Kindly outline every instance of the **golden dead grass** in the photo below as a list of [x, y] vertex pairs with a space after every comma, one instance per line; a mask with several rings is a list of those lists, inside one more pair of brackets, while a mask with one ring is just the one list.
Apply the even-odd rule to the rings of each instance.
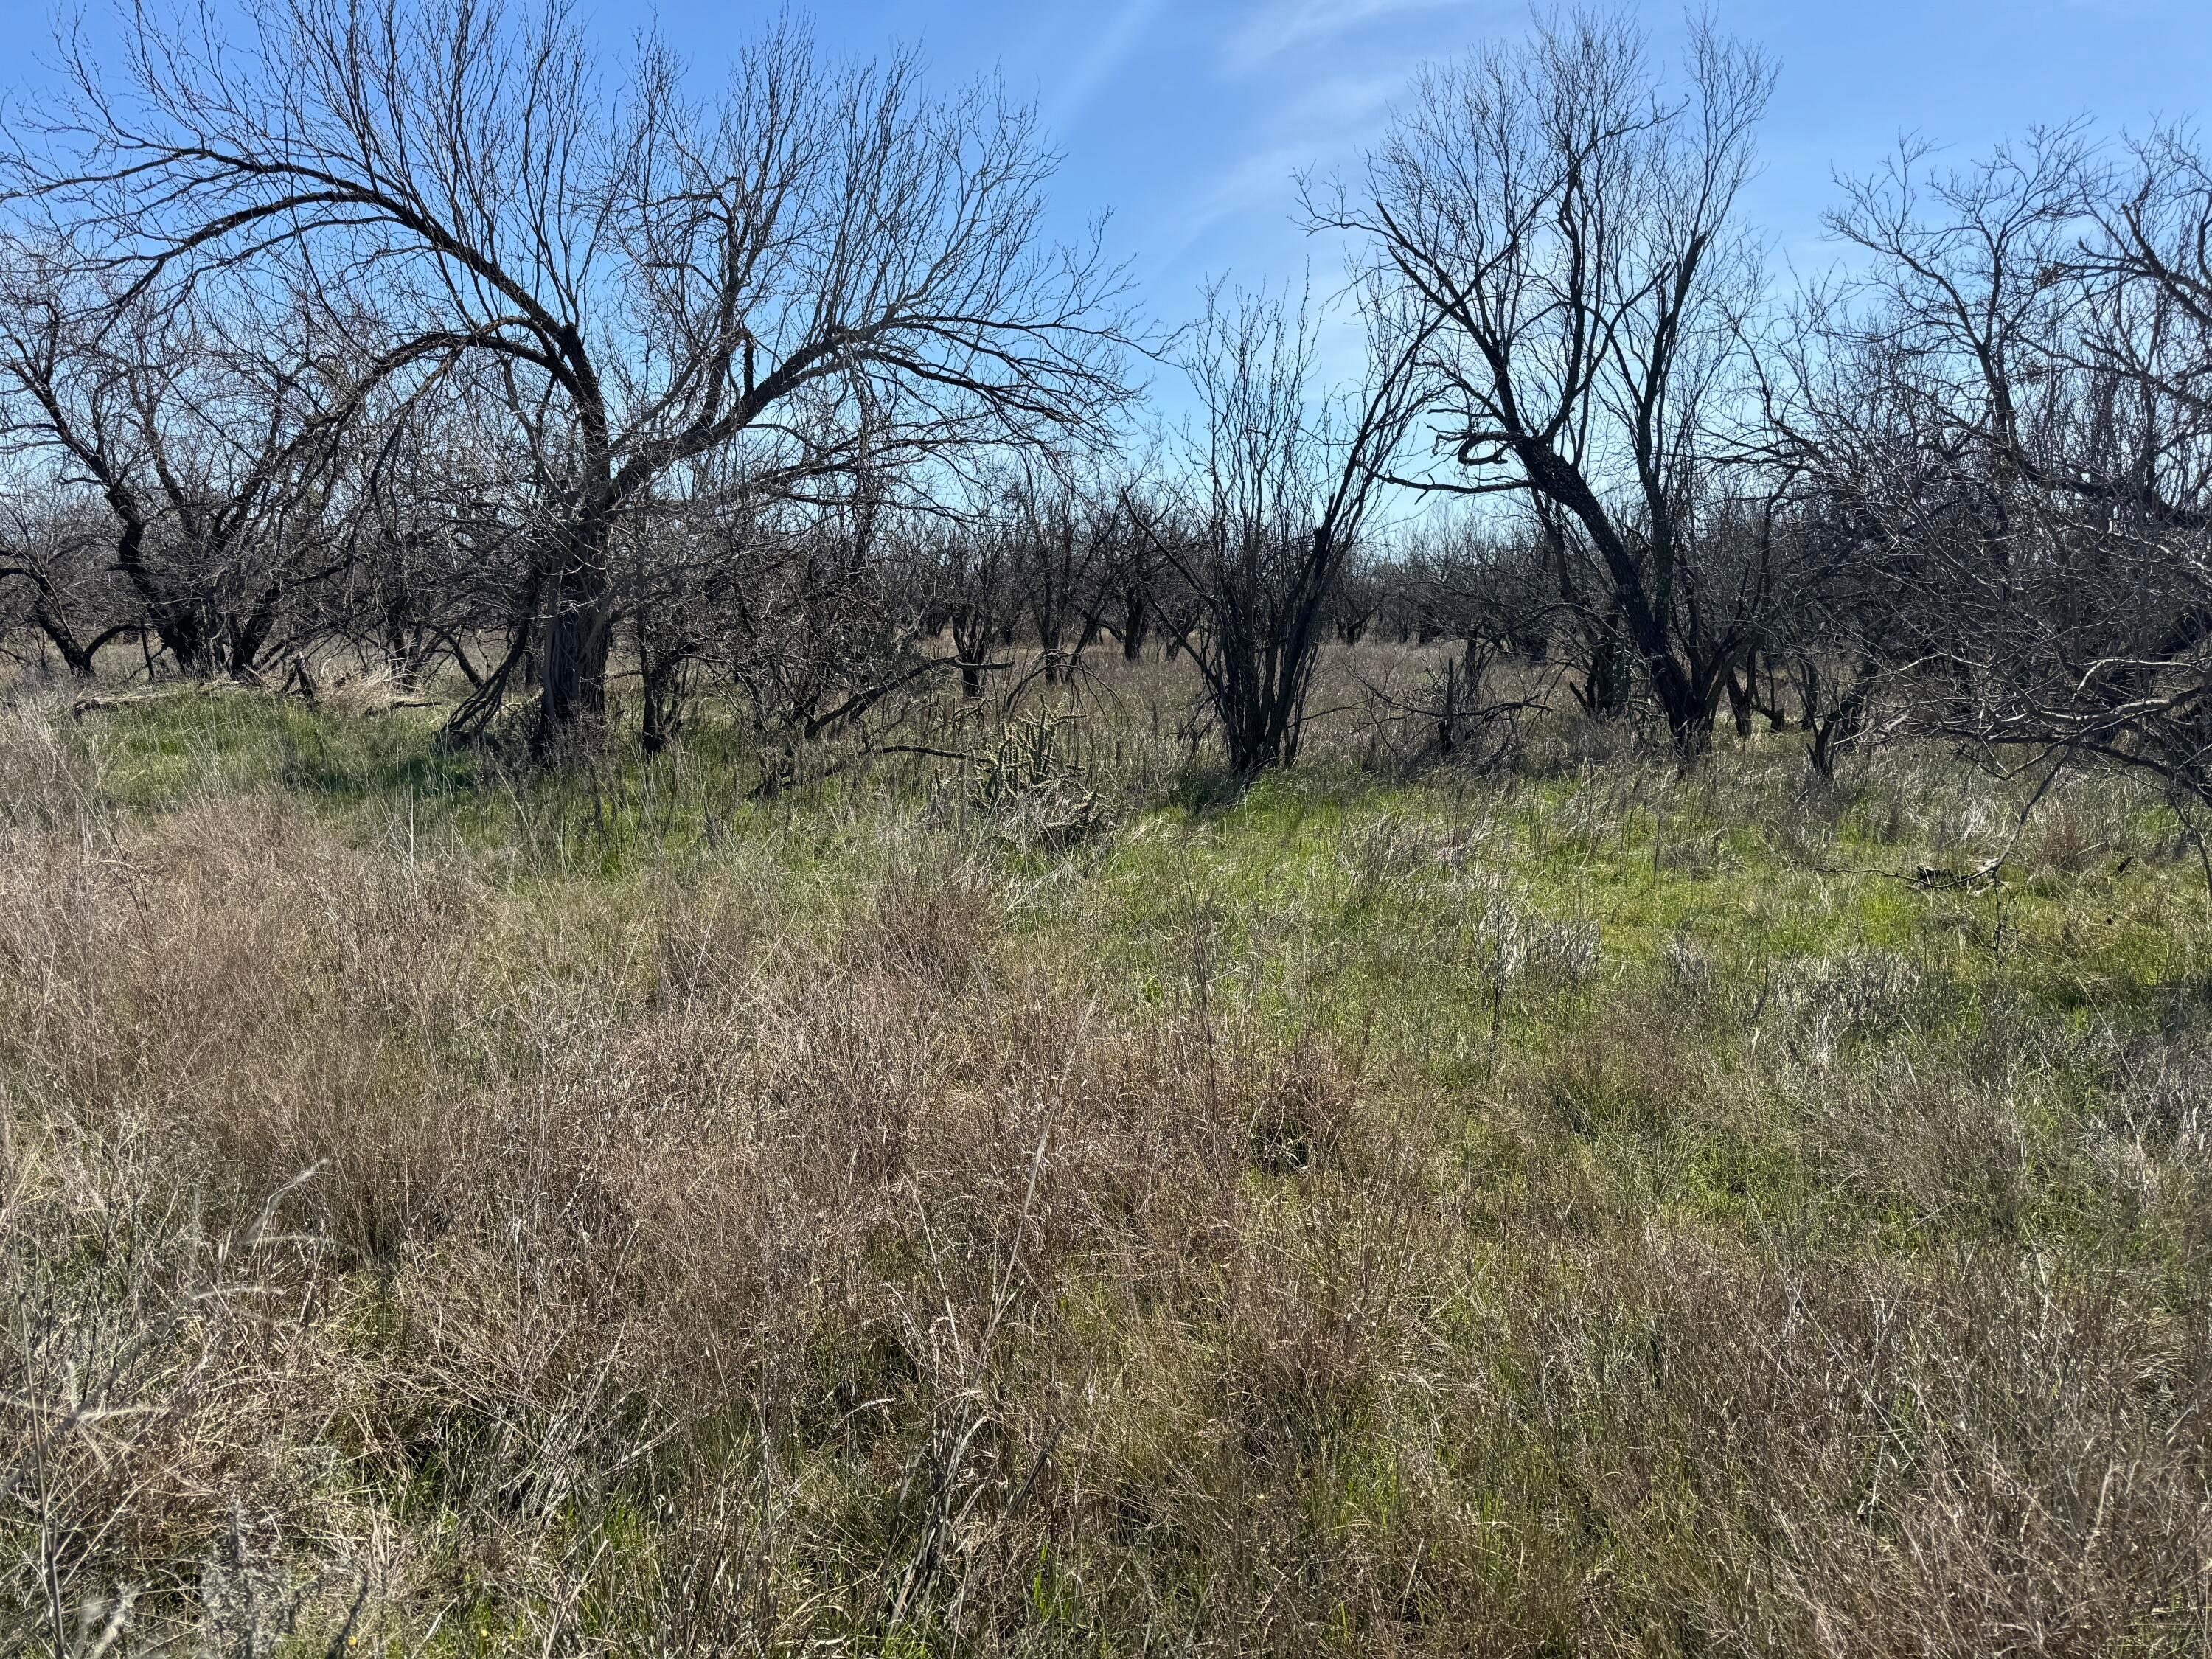
[[[118, 810], [84, 752], [28, 713], [8, 726], [0, 823], [0, 1516], [10, 1650], [732, 1652], [2193, 1653], [2207, 1642], [2208, 1225], [2202, 1023], [2185, 998], [2166, 1029], [1984, 1048], [1938, 1041], [1955, 1005], [1898, 951], [1765, 963], [1680, 941], [1638, 963], [1609, 957], [1595, 922], [1522, 894], [1496, 802], [1464, 798], [1412, 824], [1358, 807], [1281, 833], [1320, 841], [1338, 886], [1163, 894], [1168, 866], [1041, 865], [885, 799], [863, 811], [866, 859], [796, 830], [609, 879], [534, 875], [479, 841], [361, 830], [280, 791], [213, 789], [150, 817]], [[1389, 964], [1380, 995], [1458, 1008], [1456, 1035], [1325, 1017], [1318, 1003], [1355, 961]], [[1621, 831], [1585, 791], [1539, 826], [1593, 856]], [[1777, 879], [1711, 855], [1682, 872], [1647, 854], [1654, 883]], [[2039, 855], [2061, 866], [2091, 857], [2079, 827], [2053, 830]], [[1182, 858], [1226, 858], [1217, 824]]]

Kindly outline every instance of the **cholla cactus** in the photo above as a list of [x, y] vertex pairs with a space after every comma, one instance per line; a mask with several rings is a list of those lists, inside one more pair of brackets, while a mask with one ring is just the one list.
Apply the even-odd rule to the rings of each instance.
[[1088, 834], [1103, 821], [1103, 812], [1094, 793], [1083, 782], [1088, 769], [1080, 764], [1063, 729], [1081, 717], [1069, 713], [1021, 715], [1011, 722], [995, 747], [973, 759], [966, 788], [970, 805], [1005, 820], [1017, 840], [1048, 845], [1065, 844]]

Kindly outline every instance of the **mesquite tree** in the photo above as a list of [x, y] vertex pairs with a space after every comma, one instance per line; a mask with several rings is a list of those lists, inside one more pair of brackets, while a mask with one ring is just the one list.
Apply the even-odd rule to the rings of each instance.
[[1561, 593], [1600, 650], [1617, 637], [1633, 653], [1679, 749], [1692, 753], [1705, 744], [1726, 677], [1753, 645], [1767, 586], [1759, 574], [1711, 570], [1702, 556], [1703, 507], [1716, 496], [1713, 421], [1735, 357], [1740, 323], [1758, 290], [1757, 252], [1734, 225], [1734, 207], [1753, 163], [1753, 136], [1773, 81], [1761, 55], [1693, 22], [1682, 88], [1662, 82], [1643, 37], [1621, 13], [1575, 14], [1540, 25], [1527, 43], [1492, 47], [1425, 70], [1355, 185], [1308, 179], [1304, 201], [1311, 225], [1352, 234], [1368, 271], [1430, 337], [1418, 361], [1438, 463], [1404, 476], [1419, 488], [1471, 496], [1516, 494], [1533, 503]]
[[1038, 228], [1052, 158], [1030, 114], [987, 84], [943, 97], [925, 91], [913, 56], [847, 67], [825, 61], [800, 27], [778, 24], [743, 52], [724, 92], [695, 101], [672, 54], [648, 43], [610, 91], [590, 46], [558, 0], [529, 11], [476, 0], [269, 0], [245, 9], [236, 39], [209, 12], [127, 11], [123, 75], [74, 56], [67, 97], [33, 111], [0, 159], [5, 184], [90, 241], [134, 295], [196, 270], [266, 264], [372, 305], [392, 331], [362, 378], [420, 381], [486, 358], [510, 390], [504, 406], [526, 432], [540, 498], [532, 545], [543, 746], [556, 746], [599, 720], [617, 596], [614, 533], [674, 467], [724, 452], [730, 477], [755, 495], [813, 489], [862, 465], [875, 477], [964, 445], [1041, 442], [1100, 417], [1121, 401], [1119, 278], [1097, 251], [1047, 246]]
[[1823, 536], [1843, 548], [1847, 576], [1824, 619], [1832, 647], [1866, 667], [1904, 725], [1968, 740], [2001, 763], [2098, 757], [2158, 775], [2185, 798], [2212, 805], [2212, 170], [2184, 134], [2162, 131], [2115, 161], [2077, 127], [2044, 131], [1966, 166], [1940, 167], [1917, 145], [1848, 190], [1831, 223], [1866, 256], [1852, 278], [1810, 293], [1769, 398], [1777, 447], [1804, 471]]
[[1204, 647], [1194, 653], [1235, 770], [1246, 773], [1296, 759], [1311, 678], [1345, 560], [1359, 541], [1380, 471], [1401, 436], [1411, 410], [1407, 369], [1422, 337], [1404, 340], [1357, 393], [1330, 397], [1316, 387], [1320, 318], [1304, 302], [1294, 308], [1267, 296], [1214, 291], [1183, 358], [1202, 410], [1202, 426], [1190, 437], [1190, 478], [1182, 503], [1144, 526], [1152, 542], [1200, 599], [1208, 626]]
[[[68, 239], [14, 242], [0, 252], [0, 439], [55, 501], [75, 503], [81, 532], [100, 514], [108, 568], [133, 597], [137, 616], [182, 673], [251, 677], [312, 631], [309, 595], [348, 560], [346, 527], [358, 489], [341, 434], [368, 422], [377, 398], [358, 375], [373, 319], [336, 313], [311, 292], [228, 281], [216, 272], [195, 283], [158, 283], [129, 296], [114, 293]], [[64, 589], [75, 586], [46, 565], [15, 566], [37, 589], [44, 629], [78, 673], [90, 672], [90, 653], [73, 656]]]

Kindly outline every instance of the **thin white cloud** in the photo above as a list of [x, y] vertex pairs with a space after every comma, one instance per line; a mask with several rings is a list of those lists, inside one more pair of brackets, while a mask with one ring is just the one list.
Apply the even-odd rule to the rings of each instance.
[[1174, 268], [1216, 228], [1237, 220], [1287, 222], [1293, 210], [1294, 176], [1309, 168], [1326, 173], [1356, 159], [1358, 150], [1377, 131], [1390, 100], [1402, 88], [1403, 75], [1380, 73], [1337, 75], [1304, 85], [1297, 97], [1275, 111], [1275, 118], [1242, 156], [1218, 170], [1167, 223], [1158, 264], [1163, 270]]
[[1396, 17], [1463, 4], [1466, 0], [1266, 0], [1228, 39], [1224, 46], [1228, 66], [1237, 73], [1256, 69], [1285, 52], [1328, 44]]
[[1161, 270], [1174, 270], [1208, 234], [1226, 222], [1258, 215], [1288, 215], [1291, 174], [1312, 158], [1302, 148], [1279, 146], [1252, 152], [1214, 176], [1207, 188], [1163, 227], [1168, 233], [1152, 259]]
[[1166, 0], [1128, 0], [1100, 31], [1067, 75], [1043, 100], [1043, 112], [1049, 127], [1064, 134], [1079, 121], [1094, 99], [1133, 53], [1164, 9]]

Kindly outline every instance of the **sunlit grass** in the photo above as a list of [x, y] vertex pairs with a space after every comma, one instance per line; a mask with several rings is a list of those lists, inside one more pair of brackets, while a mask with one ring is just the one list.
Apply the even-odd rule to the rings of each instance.
[[[2185, 1649], [2198, 1620], [2208, 1369], [2191, 1323], [2208, 1287], [2203, 1081], [2212, 963], [2200, 865], [2154, 799], [2105, 776], [2032, 796], [1933, 754], [1890, 753], [1827, 786], [1779, 734], [1691, 771], [1562, 721], [1489, 774], [1378, 775], [1350, 738], [1247, 786], [1176, 760], [1133, 696], [1085, 738], [1103, 813], [1067, 834], [976, 798], [957, 766], [909, 757], [768, 792], [738, 732], [705, 712], [688, 741], [651, 762], [623, 747], [552, 773], [437, 744], [435, 709], [370, 714], [229, 691], [155, 698], [25, 731], [13, 774], [0, 1076], [10, 1115], [13, 1305], [148, 1333], [142, 1366], [215, 1354], [198, 1393], [157, 1368], [125, 1379], [163, 1432], [68, 1467], [132, 1526], [87, 1572], [144, 1577], [146, 1630], [195, 1628], [241, 1491], [270, 1518], [240, 1558], [326, 1644], [380, 1540], [373, 1639], [456, 1655], [666, 1641], [700, 1628], [867, 1651], [1147, 1651], [1191, 1636], [1236, 1650], [1817, 1651], [1821, 1620], [1880, 1648], [1939, 1616], [2088, 1632], [2106, 1649]], [[198, 1277], [210, 1237], [282, 1291], [259, 1323], [165, 1324], [169, 1306], [228, 1305]], [[62, 1375], [34, 1321], [14, 1399]], [[2009, 1492], [2088, 1494], [2024, 1514]]]

